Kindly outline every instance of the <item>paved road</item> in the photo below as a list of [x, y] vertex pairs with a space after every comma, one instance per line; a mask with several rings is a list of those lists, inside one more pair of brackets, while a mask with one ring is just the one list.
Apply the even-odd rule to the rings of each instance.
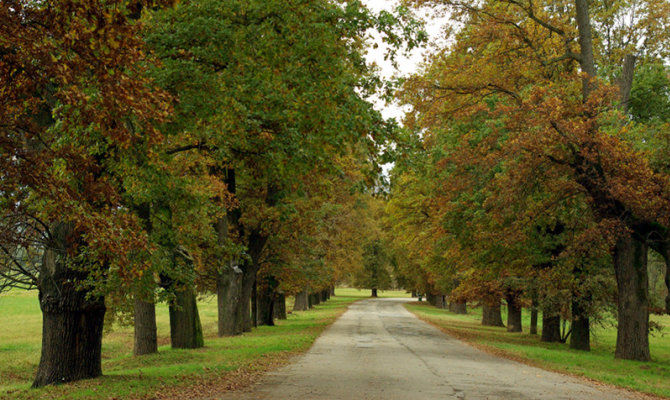
[[228, 393], [223, 399], [230, 400], [256, 399], [303, 400], [340, 399], [345, 400], [372, 399], [376, 400], [417, 399], [423, 400], [444, 399], [625, 399], [624, 392], [595, 387], [581, 380], [531, 367], [484, 353], [446, 335], [415, 317], [402, 306], [403, 299], [372, 299], [357, 302], [322, 335], [308, 352], [290, 365], [266, 376], [257, 384], [244, 391]]

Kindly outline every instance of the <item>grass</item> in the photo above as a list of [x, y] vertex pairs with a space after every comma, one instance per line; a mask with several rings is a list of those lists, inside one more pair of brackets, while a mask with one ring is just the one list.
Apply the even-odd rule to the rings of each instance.
[[[273, 327], [260, 327], [242, 336], [218, 338], [216, 334], [216, 298], [210, 297], [202, 300], [198, 305], [205, 338], [205, 347], [197, 350], [172, 350], [169, 345], [169, 317], [166, 305], [157, 306], [157, 321], [159, 341], [159, 354], [140, 357], [132, 357], [133, 337], [132, 327], [115, 327], [104, 335], [102, 352], [104, 377], [40, 389], [29, 389], [39, 361], [41, 342], [41, 315], [36, 293], [15, 291], [0, 295], [0, 399], [104, 399], [191, 398], [194, 392], [203, 397], [208, 391], [212, 394], [250, 382], [262, 372], [287, 362], [290, 356], [308, 349], [321, 332], [343, 312], [348, 305], [362, 297], [338, 288], [336, 296], [308, 311], [289, 314], [288, 319]], [[292, 303], [289, 299], [287, 305], [290, 311]]]
[[[420, 318], [434, 324], [446, 332], [487, 351], [547, 369], [576, 375], [624, 388], [664, 397], [670, 397], [670, 338], [667, 334], [670, 327], [670, 316], [651, 316], [652, 320], [665, 328], [650, 338], [650, 346], [653, 360], [647, 363], [625, 360], [617, 360], [613, 357], [616, 340], [616, 329], [612, 324], [593, 327], [591, 342], [592, 348], [590, 352], [570, 350], [567, 344], [546, 343], [540, 342], [538, 335], [529, 335], [530, 314], [524, 311], [523, 316], [524, 333], [507, 333], [505, 328], [481, 326], [481, 308], [468, 309], [468, 315], [459, 315], [429, 305], [415, 302], [407, 305], [408, 310], [414, 313]], [[507, 314], [503, 311], [503, 322]]]

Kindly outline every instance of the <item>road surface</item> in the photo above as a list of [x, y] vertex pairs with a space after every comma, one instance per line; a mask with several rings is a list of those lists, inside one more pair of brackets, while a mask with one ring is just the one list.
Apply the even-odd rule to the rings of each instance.
[[261, 381], [245, 390], [229, 393], [220, 398], [225, 400], [266, 399], [289, 400], [338, 400], [464, 399], [625, 399], [625, 392], [591, 385], [586, 381], [543, 370], [487, 354], [447, 335], [417, 318], [403, 307], [402, 303], [410, 299], [369, 299], [355, 303], [329, 328], [317, 340], [310, 350], [291, 364], [265, 376]]

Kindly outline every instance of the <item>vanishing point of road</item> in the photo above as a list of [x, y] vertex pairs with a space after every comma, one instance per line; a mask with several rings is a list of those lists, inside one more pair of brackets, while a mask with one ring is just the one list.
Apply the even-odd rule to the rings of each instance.
[[547, 371], [485, 353], [447, 335], [417, 318], [403, 307], [404, 299], [370, 299], [354, 303], [339, 319], [320, 336], [310, 350], [291, 364], [265, 376], [256, 384], [242, 391], [228, 393], [221, 399], [332, 400], [353, 400], [514, 399], [626, 399], [626, 392], [593, 385], [583, 380]]

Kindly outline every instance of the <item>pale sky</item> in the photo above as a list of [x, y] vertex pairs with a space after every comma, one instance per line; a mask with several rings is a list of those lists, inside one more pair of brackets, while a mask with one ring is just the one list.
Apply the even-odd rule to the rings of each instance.
[[[405, 57], [401, 56], [397, 58], [398, 72], [394, 69], [390, 61], [384, 61], [384, 48], [380, 39], [378, 49], [370, 47], [367, 57], [370, 62], [375, 62], [380, 67], [382, 75], [385, 78], [407, 75], [417, 71], [423, 59], [424, 54], [427, 50], [427, 44], [422, 48], [414, 49], [409, 57]], [[426, 24], [425, 28], [429, 37], [429, 43], [434, 41], [443, 42], [442, 28], [447, 22], [447, 18], [434, 15], [434, 11], [426, 9], [417, 13], [417, 15], [425, 20]], [[379, 11], [383, 10], [392, 11], [398, 4], [398, 0], [362, 0], [372, 11]], [[400, 122], [404, 114], [403, 110], [396, 105], [387, 105], [380, 101], [378, 101], [378, 108], [382, 110], [383, 116], [387, 118], [395, 118]]]

